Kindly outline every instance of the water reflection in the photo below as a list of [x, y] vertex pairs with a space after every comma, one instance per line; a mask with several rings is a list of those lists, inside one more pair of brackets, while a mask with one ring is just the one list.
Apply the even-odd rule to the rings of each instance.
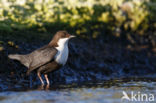
[[[96, 83], [88, 82], [90, 83], [80, 84], [75, 83], [68, 85], [52, 85], [51, 87], [47, 86], [42, 86], [34, 87], [25, 91], [13, 91], [15, 90], [2, 92], [0, 94], [0, 103], [64, 103], [62, 102], [69, 103], [115, 103], [121, 103], [121, 98], [123, 95], [123, 91], [125, 91], [126, 92], [128, 96], [132, 94], [131, 93], [133, 90], [136, 94], [137, 92], [142, 93], [151, 93], [155, 95], [156, 97], [156, 90], [155, 92], [156, 86], [156, 82], [150, 79], [143, 80], [141, 79], [135, 80], [119, 79], [115, 79], [117, 80], [104, 81]], [[126, 103], [131, 103], [127, 101], [126, 101]]]

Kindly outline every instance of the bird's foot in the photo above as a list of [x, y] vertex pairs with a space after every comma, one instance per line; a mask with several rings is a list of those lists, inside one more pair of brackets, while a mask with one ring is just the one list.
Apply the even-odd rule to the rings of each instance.
[[44, 89], [44, 85], [40, 85], [39, 87], [38, 85], [38, 90], [43, 90]]
[[45, 88], [45, 90], [49, 90], [50, 85], [47, 84]]

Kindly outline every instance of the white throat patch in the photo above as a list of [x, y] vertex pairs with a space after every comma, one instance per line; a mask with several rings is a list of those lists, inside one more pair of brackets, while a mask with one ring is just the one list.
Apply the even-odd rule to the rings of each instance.
[[68, 42], [69, 38], [62, 38], [64, 39], [60, 39], [58, 42], [58, 47], [55, 48], [58, 50], [58, 51], [56, 55], [55, 56], [55, 61], [60, 64], [63, 65], [65, 65], [67, 61], [68, 57]]

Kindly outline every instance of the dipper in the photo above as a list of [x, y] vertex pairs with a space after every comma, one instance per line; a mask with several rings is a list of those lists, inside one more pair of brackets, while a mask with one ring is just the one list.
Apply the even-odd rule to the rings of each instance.
[[24, 55], [16, 54], [11, 54], [7, 56], [11, 59], [12, 59], [20, 61], [23, 65], [27, 67], [28, 69], [26, 74], [29, 75], [31, 71], [35, 70], [36, 68], [37, 72], [37, 75], [39, 78], [42, 84], [43, 86], [44, 84], [44, 82], [41, 76], [43, 73], [46, 80], [48, 86], [50, 83], [48, 77], [48, 73], [60, 68], [64, 65], [66, 64], [68, 57], [68, 42], [70, 38], [75, 37], [75, 36], [70, 35], [68, 32], [64, 31], [58, 31], [54, 36], [50, 42], [50, 43], [28, 54]]

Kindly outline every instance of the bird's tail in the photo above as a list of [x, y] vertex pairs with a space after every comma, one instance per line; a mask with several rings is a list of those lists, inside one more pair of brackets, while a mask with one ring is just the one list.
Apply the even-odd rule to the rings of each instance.
[[12, 54], [8, 55], [9, 58], [15, 60], [20, 60], [21, 56], [22, 55], [15, 54]]

